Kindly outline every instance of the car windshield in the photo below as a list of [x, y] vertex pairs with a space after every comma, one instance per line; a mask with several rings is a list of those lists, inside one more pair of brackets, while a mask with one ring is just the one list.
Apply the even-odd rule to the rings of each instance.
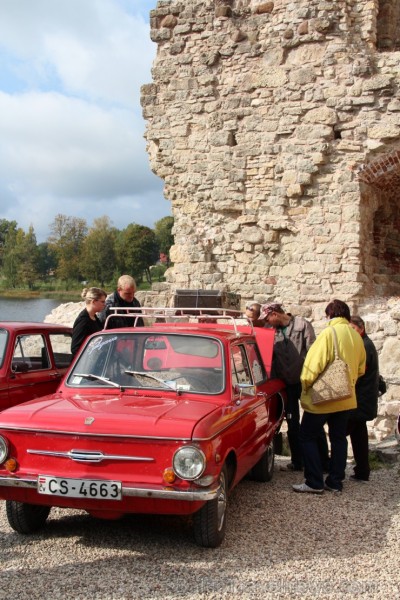
[[223, 348], [221, 343], [212, 337], [177, 334], [137, 333], [124, 332], [118, 333], [108, 333], [103, 332], [90, 340], [79, 358], [67, 380], [67, 385], [80, 388], [95, 387], [114, 387], [169, 390], [192, 393], [215, 394], [221, 393], [224, 387], [223, 358]]

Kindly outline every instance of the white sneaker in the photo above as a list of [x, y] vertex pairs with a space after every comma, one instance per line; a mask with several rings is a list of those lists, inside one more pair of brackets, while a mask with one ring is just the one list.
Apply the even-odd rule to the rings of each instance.
[[301, 493], [307, 493], [322, 494], [324, 491], [324, 489], [316, 489], [312, 488], [305, 483], [301, 483], [303, 484], [296, 484], [292, 485], [293, 490], [296, 492]]

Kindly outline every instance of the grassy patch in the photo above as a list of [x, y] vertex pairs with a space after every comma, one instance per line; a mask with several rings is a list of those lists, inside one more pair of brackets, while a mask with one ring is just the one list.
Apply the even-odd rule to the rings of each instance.
[[378, 452], [374, 451], [370, 451], [369, 454], [369, 460], [370, 468], [373, 472], [373, 470], [378, 470], [383, 468], [387, 469], [394, 465], [382, 459]]

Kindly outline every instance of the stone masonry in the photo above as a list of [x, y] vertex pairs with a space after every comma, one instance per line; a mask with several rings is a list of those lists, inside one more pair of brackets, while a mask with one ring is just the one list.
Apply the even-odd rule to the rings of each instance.
[[147, 123], [146, 137], [152, 170], [165, 181], [165, 197], [171, 202], [175, 223], [175, 244], [170, 252], [174, 266], [167, 273], [168, 287], [152, 291], [147, 302], [160, 302], [177, 288], [223, 289], [241, 293], [243, 300], [282, 300], [286, 309], [310, 317], [318, 331], [323, 326], [323, 309], [334, 296], [347, 301], [354, 312], [366, 318], [367, 328], [380, 353], [381, 370], [390, 385], [373, 430], [378, 439], [389, 432], [400, 405], [400, 219], [399, 210], [400, 156], [400, 0], [184, 0], [160, 0], [151, 14], [151, 35], [158, 48], [152, 71], [153, 82], [142, 86], [142, 110]]
[[158, 48], [152, 71], [153, 82], [142, 86], [142, 108], [147, 123], [146, 138], [151, 167], [165, 182], [165, 198], [171, 202], [175, 223], [175, 244], [170, 252], [174, 265], [167, 273], [167, 284], [158, 284], [141, 299], [150, 306], [167, 304], [176, 288], [223, 289], [240, 293], [244, 302], [248, 299], [282, 301], [287, 309], [310, 318], [317, 331], [323, 326], [323, 310], [329, 300], [339, 296], [367, 321], [367, 330], [379, 350], [381, 370], [390, 384], [371, 433], [378, 440], [391, 431], [400, 403], [400, 222], [399, 209], [400, 157], [400, 0], [166, 0], [160, 0], [151, 12], [151, 35]]

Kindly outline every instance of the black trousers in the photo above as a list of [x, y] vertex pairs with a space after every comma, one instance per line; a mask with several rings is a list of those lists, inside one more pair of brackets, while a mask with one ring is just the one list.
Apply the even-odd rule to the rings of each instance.
[[[303, 469], [303, 459], [302, 450], [299, 437], [300, 431], [300, 410], [299, 401], [301, 394], [301, 383], [296, 384], [287, 384], [286, 389], [287, 395], [286, 418], [288, 430], [287, 434], [291, 457], [291, 461], [296, 469]], [[329, 471], [329, 450], [325, 432], [322, 427], [317, 440], [318, 449], [324, 472]]]
[[354, 472], [356, 478], [368, 481], [370, 473], [368, 434], [367, 425], [365, 420], [355, 420], [349, 419], [347, 427], [347, 433], [350, 437], [353, 453], [355, 463]]

